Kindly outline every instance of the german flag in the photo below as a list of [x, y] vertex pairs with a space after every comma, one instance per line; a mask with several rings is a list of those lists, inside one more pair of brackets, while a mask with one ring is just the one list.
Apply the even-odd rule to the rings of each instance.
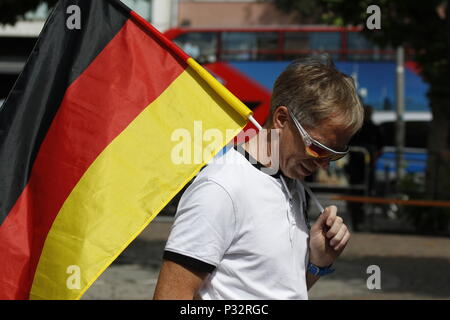
[[[24, 69], [0, 112], [0, 299], [79, 299], [94, 281], [200, 169], [215, 154], [245, 126], [252, 113], [200, 66], [138, 15], [116, 0], [61, 0], [50, 15]], [[174, 133], [178, 128], [196, 136], [195, 121], [201, 121], [201, 131], [214, 130], [226, 136], [226, 131], [233, 133], [224, 142], [192, 138], [193, 149], [205, 150], [202, 160], [178, 164], [173, 161]], [[70, 20], [75, 18], [77, 13], [81, 25], [70, 25]]]

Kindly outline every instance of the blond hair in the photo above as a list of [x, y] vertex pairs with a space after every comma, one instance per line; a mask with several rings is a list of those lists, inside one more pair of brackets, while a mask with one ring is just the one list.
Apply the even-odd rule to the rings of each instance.
[[283, 71], [277, 79], [274, 85], [271, 101], [271, 116], [278, 106], [286, 106], [302, 124], [307, 127], [315, 127], [325, 120], [338, 118], [349, 129], [352, 135], [361, 128], [364, 116], [364, 111], [356, 90], [353, 79], [337, 70], [330, 58], [326, 54], [322, 56], [295, 60]]

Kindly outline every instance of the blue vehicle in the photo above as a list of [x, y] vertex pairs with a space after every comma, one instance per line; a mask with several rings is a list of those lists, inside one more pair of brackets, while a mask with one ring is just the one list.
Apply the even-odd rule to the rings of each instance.
[[[430, 112], [406, 112], [404, 116], [405, 124], [405, 145], [403, 157], [404, 157], [403, 169], [406, 174], [411, 174], [415, 175], [417, 179], [424, 179], [426, 171], [427, 161], [427, 140], [432, 116]], [[380, 155], [376, 162], [375, 168], [376, 172], [376, 177], [378, 181], [395, 179], [396, 170], [396, 159], [395, 136], [395, 112], [376, 112], [373, 117], [374, 122], [379, 125], [381, 132], [384, 146]]]

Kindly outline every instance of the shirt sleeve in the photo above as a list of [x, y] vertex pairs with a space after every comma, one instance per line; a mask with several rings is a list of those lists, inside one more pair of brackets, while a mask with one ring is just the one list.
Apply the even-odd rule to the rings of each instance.
[[230, 245], [233, 239], [236, 224], [235, 209], [231, 198], [228, 192], [218, 183], [208, 178], [193, 182], [186, 190], [179, 203], [174, 223], [172, 226], [168, 240], [166, 244], [164, 258], [170, 258], [177, 255], [170, 254], [172, 253], [188, 257], [213, 266], [217, 267], [227, 249]]

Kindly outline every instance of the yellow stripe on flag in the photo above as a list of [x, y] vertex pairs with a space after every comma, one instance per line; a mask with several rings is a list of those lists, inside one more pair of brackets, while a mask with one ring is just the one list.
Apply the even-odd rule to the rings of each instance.
[[205, 69], [196, 61], [192, 58], [188, 58], [187, 61], [188, 65], [199, 74], [200, 77], [206, 82], [233, 108], [245, 119], [248, 119], [253, 113], [249, 108], [227, 89], [215, 78]]
[[[204, 164], [174, 164], [171, 158], [172, 151], [177, 142], [171, 141], [172, 132], [177, 129], [185, 127], [194, 138], [194, 121], [202, 121], [202, 130], [219, 129], [225, 138], [227, 129], [232, 131], [234, 136], [245, 126], [247, 121], [207, 84], [198, 73], [188, 68], [115, 139], [95, 160], [72, 191], [57, 216], [47, 237], [36, 272], [30, 296], [31, 299], [79, 299], [82, 295], [97, 278], [182, 188], [185, 184], [195, 176]], [[229, 141], [224, 141], [214, 147], [210, 156], [204, 160], [205, 163]], [[207, 147], [212, 142], [192, 138], [200, 147]], [[78, 270], [80, 277], [80, 288], [76, 287], [76, 279], [73, 278]]]

